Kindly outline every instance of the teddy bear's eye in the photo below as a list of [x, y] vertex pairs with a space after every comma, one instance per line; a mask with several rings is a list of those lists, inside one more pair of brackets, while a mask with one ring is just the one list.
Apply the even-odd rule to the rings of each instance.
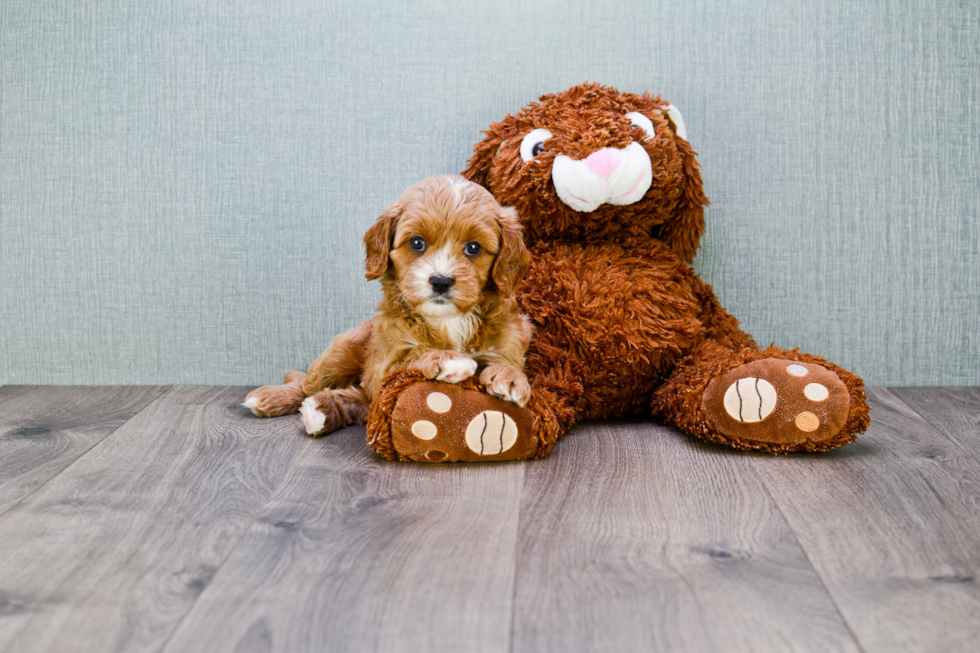
[[412, 251], [418, 253], [424, 252], [426, 248], [426, 244], [425, 240], [421, 237], [413, 237], [409, 242], [409, 246]]
[[646, 133], [648, 138], [654, 138], [655, 136], [654, 126], [651, 120], [639, 112], [631, 112], [624, 115], [629, 118], [633, 126], [642, 128], [641, 129]]
[[523, 138], [520, 148], [521, 157], [526, 162], [530, 161], [544, 150], [544, 142], [552, 137], [552, 133], [546, 129], [536, 128], [531, 131]]

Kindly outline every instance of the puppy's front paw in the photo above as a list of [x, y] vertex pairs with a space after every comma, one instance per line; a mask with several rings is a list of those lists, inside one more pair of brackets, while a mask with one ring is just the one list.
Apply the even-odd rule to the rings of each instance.
[[440, 365], [440, 372], [435, 378], [440, 381], [445, 381], [451, 383], [457, 383], [474, 375], [478, 366], [475, 360], [466, 357], [448, 359]]
[[477, 369], [477, 364], [475, 360], [458, 352], [448, 351], [436, 351], [425, 355], [412, 366], [421, 370], [425, 378], [452, 383], [458, 383], [474, 375]]
[[479, 380], [490, 395], [503, 399], [522, 407], [526, 405], [531, 396], [531, 387], [524, 373], [512, 366], [503, 364], [491, 364], [484, 369]]

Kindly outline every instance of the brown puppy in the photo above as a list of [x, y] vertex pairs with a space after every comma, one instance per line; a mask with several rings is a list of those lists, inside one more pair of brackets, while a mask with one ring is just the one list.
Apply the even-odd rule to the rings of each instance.
[[530, 322], [519, 310], [512, 295], [529, 264], [529, 256], [521, 237], [521, 227], [514, 209], [501, 207], [486, 189], [461, 177], [447, 176], [427, 179], [409, 188], [365, 234], [367, 279], [380, 279], [384, 294], [376, 316], [350, 331], [335, 338], [328, 349], [305, 372], [287, 372], [284, 385], [262, 387], [250, 393], [243, 404], [258, 416], [276, 416], [301, 412], [308, 435], [319, 435], [365, 420], [369, 406], [388, 372], [409, 367], [418, 369], [429, 379], [457, 383], [476, 374], [489, 393], [524, 407], [532, 391], [523, 371], [525, 354], [531, 334]]

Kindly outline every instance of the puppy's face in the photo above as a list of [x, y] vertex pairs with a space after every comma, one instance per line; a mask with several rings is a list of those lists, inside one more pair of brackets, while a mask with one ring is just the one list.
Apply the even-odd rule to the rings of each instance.
[[467, 313], [476, 306], [486, 289], [510, 295], [522, 276], [530, 259], [520, 236], [520, 226], [514, 211], [501, 207], [485, 189], [460, 177], [439, 177], [425, 180], [407, 190], [375, 224], [366, 236], [368, 278], [388, 277], [383, 282], [394, 283], [403, 299], [417, 312], [427, 317], [448, 317]]
[[456, 205], [451, 192], [436, 194], [427, 201], [410, 203], [403, 212], [396, 228], [390, 257], [393, 264], [395, 279], [403, 297], [419, 312], [431, 318], [466, 313], [477, 303], [490, 275], [492, 263], [500, 248], [496, 225], [496, 211], [487, 206]]

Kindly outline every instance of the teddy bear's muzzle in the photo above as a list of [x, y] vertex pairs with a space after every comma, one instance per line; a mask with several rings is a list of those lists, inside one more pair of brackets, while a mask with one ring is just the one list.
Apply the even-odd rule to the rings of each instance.
[[627, 205], [639, 201], [649, 189], [652, 182], [652, 168], [650, 158], [643, 146], [635, 142], [624, 148], [603, 148], [592, 153], [583, 160], [574, 160], [564, 155], [559, 155], [555, 158], [552, 169], [552, 178], [559, 197], [564, 203], [579, 212], [592, 212], [602, 204]]

